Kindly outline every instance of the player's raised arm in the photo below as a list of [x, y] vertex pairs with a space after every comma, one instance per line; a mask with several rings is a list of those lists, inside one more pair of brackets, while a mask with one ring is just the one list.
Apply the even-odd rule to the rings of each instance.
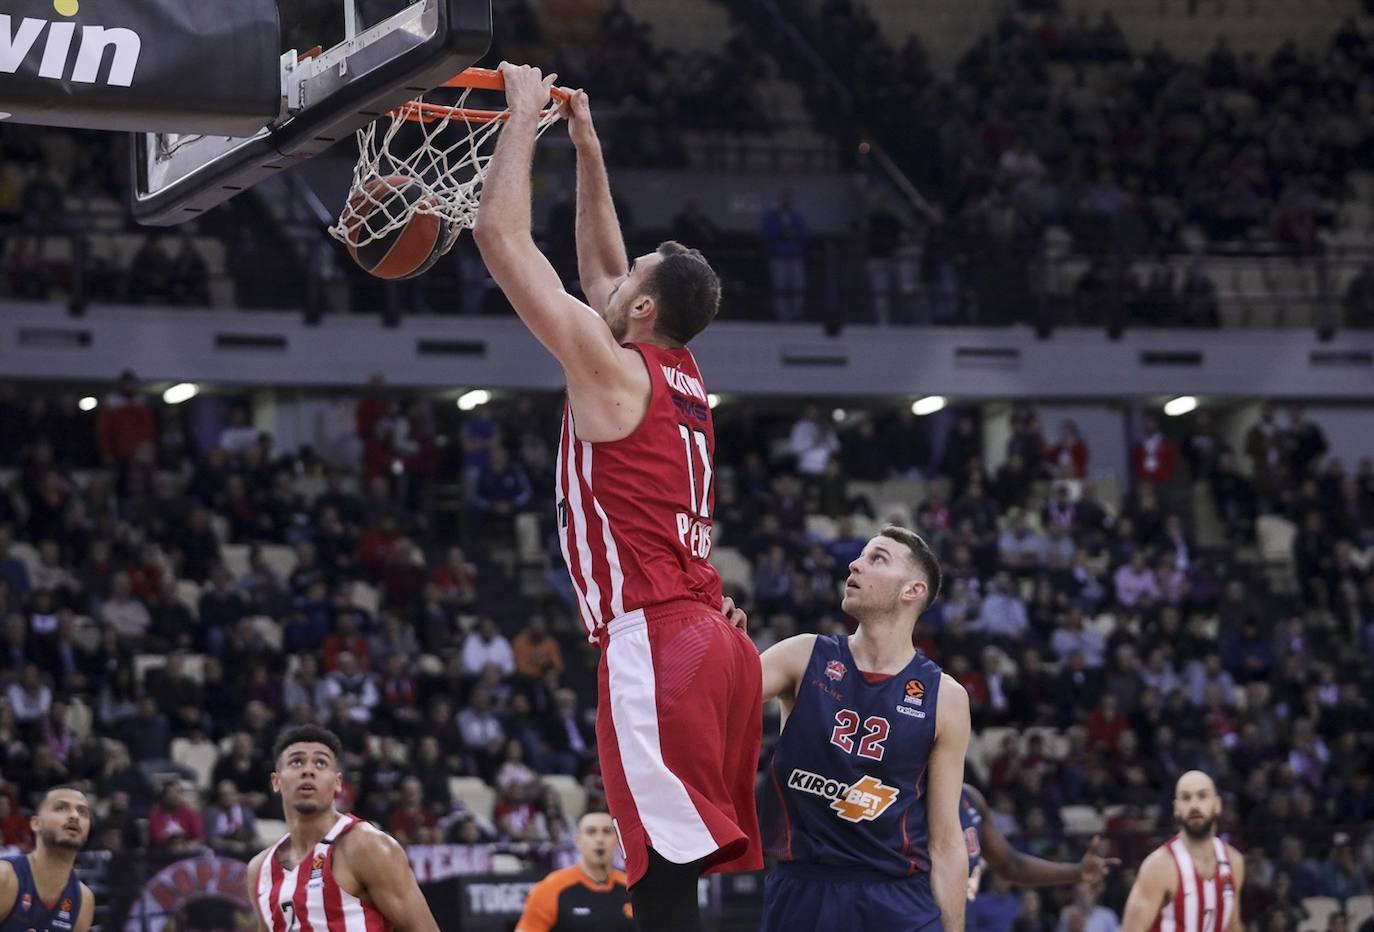
[[1167, 850], [1160, 848], [1151, 853], [1142, 864], [1136, 880], [1129, 894], [1122, 918], [1121, 932], [1147, 932], [1154, 924], [1176, 880], [1175, 866]]
[[969, 868], [967, 847], [959, 819], [960, 796], [962, 791], [966, 752], [971, 730], [968, 695], [960, 684], [947, 674], [941, 674], [935, 738], [929, 761], [927, 807], [932, 894], [941, 916], [941, 924], [945, 932], [963, 932]]
[[343, 839], [347, 847], [350, 869], [370, 900], [396, 932], [438, 932], [438, 926], [422, 893], [403, 849], [392, 837], [370, 826], [360, 825]]
[[531, 231], [531, 166], [540, 112], [547, 102], [554, 75], [543, 77], [538, 69], [502, 63], [500, 70], [504, 79], [510, 115], [490, 161], [473, 235], [486, 266], [526, 326], [561, 363], [571, 383], [584, 379], [596, 379], [614, 386], [625, 367], [618, 354], [622, 352], [606, 324], [593, 309], [566, 292], [556, 272], [536, 246]]
[[586, 92], [574, 91], [560, 109], [569, 122], [569, 135], [577, 153], [576, 243], [579, 279], [590, 303], [600, 314], [605, 312], [611, 292], [628, 272], [627, 253], [611, 193], [604, 158], [592, 118]]
[[1106, 857], [1100, 854], [1101, 839], [1094, 837], [1081, 861], [1072, 863], [1055, 862], [1032, 856], [1016, 850], [992, 820], [987, 802], [975, 787], [966, 786], [965, 790], [983, 818], [979, 834], [982, 855], [993, 870], [1011, 884], [1025, 886], [1045, 886], [1068, 885], [1083, 881], [1091, 883], [1101, 882], [1109, 870], [1120, 865], [1119, 859]]

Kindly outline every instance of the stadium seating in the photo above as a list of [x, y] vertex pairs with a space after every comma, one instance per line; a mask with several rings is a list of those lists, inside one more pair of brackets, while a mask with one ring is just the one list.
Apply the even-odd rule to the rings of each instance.
[[1328, 921], [1331, 915], [1341, 910], [1341, 902], [1333, 897], [1306, 897], [1300, 902], [1306, 915], [1300, 922], [1298, 926], [1298, 932], [1325, 932], [1328, 928]]

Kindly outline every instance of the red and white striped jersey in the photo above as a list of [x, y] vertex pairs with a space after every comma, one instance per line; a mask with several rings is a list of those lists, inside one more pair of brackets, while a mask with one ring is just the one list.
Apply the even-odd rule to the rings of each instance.
[[644, 419], [629, 436], [614, 442], [592, 443], [579, 439], [570, 405], [565, 405], [557, 468], [557, 509], [562, 550], [589, 639], [596, 643], [601, 629], [614, 619], [647, 607], [680, 600], [698, 601], [718, 610], [722, 599], [719, 576], [709, 562], [714, 497], [714, 431], [708, 396], [693, 356], [687, 348], [668, 349], [633, 342], [648, 368], [652, 389]]
[[257, 886], [257, 907], [270, 932], [391, 932], [391, 927], [377, 908], [344, 890], [335, 879], [332, 868], [333, 842], [362, 821], [351, 815], [341, 814], [338, 820], [315, 848], [313, 855], [290, 870], [285, 870], [276, 857], [277, 849], [289, 839], [289, 835], [283, 837], [269, 850], [260, 868]]
[[1199, 872], [1182, 838], [1177, 835], [1162, 847], [1172, 855], [1177, 874], [1177, 886], [1172, 897], [1163, 905], [1152, 932], [1226, 932], [1236, 908], [1237, 891], [1225, 844], [1219, 839], [1213, 838], [1217, 864], [1212, 877], [1204, 878]]

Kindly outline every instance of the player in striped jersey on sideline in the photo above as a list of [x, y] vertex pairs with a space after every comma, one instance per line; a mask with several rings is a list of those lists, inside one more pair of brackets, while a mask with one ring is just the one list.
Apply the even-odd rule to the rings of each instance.
[[1222, 804], [1214, 783], [1207, 774], [1196, 770], [1184, 773], [1176, 783], [1173, 814], [1181, 832], [1152, 853], [1144, 860], [1127, 902], [1121, 928], [1122, 932], [1239, 932], [1243, 927], [1239, 909], [1244, 875], [1244, 861], [1241, 853], [1218, 838], [1216, 832]]
[[249, 862], [247, 892], [255, 907], [261, 932], [437, 932], [438, 927], [417, 882], [404, 850], [394, 839], [357, 817], [338, 812], [334, 802], [342, 780], [340, 739], [330, 731], [310, 724], [284, 730], [274, 749], [273, 791], [281, 795], [288, 834]]

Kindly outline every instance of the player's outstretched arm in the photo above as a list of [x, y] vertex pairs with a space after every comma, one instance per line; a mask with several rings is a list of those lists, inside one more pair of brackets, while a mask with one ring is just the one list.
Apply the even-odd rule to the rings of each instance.
[[535, 245], [531, 231], [531, 203], [530, 172], [539, 114], [547, 100], [553, 76], [544, 79], [537, 69], [501, 63], [511, 113], [490, 161], [473, 235], [486, 266], [526, 326], [561, 363], [571, 384], [580, 379], [615, 386], [626, 366], [608, 326], [593, 309], [566, 292], [555, 270]]
[[1166, 850], [1161, 848], [1151, 853], [1142, 864], [1136, 880], [1129, 894], [1122, 918], [1121, 932], [1147, 932], [1151, 929], [1176, 881], [1176, 873], [1171, 857]]
[[628, 271], [627, 253], [611, 192], [603, 154], [591, 115], [588, 97], [584, 91], [577, 90], [561, 105], [560, 112], [569, 122], [569, 135], [577, 153], [576, 243], [579, 280], [589, 302], [599, 313], [605, 311], [611, 292]]
[[89, 932], [92, 925], [95, 909], [95, 897], [91, 889], [84, 882], [80, 884], [82, 896], [81, 907], [73, 927], [73, 932]]
[[965, 757], [971, 729], [968, 697], [963, 687], [947, 674], [942, 674], [937, 707], [936, 735], [929, 761], [927, 807], [932, 894], [941, 915], [941, 924], [945, 932], [963, 932], [969, 872], [968, 852], [959, 818], [959, 808], [965, 764]]
[[996, 873], [1013, 885], [1026, 886], [1046, 886], [1069, 885], [1082, 881], [1096, 883], [1104, 879], [1109, 870], [1120, 865], [1119, 859], [1106, 857], [1100, 854], [1101, 839], [1094, 837], [1081, 861], [1076, 863], [1055, 862], [1032, 856], [1016, 850], [992, 820], [987, 802], [981, 793], [974, 787], [965, 785], [965, 789], [983, 818], [980, 830], [980, 845], [984, 858]]
[[360, 825], [345, 835], [349, 868], [371, 902], [397, 932], [438, 932], [438, 926], [422, 893], [403, 849], [392, 837], [368, 825]]

